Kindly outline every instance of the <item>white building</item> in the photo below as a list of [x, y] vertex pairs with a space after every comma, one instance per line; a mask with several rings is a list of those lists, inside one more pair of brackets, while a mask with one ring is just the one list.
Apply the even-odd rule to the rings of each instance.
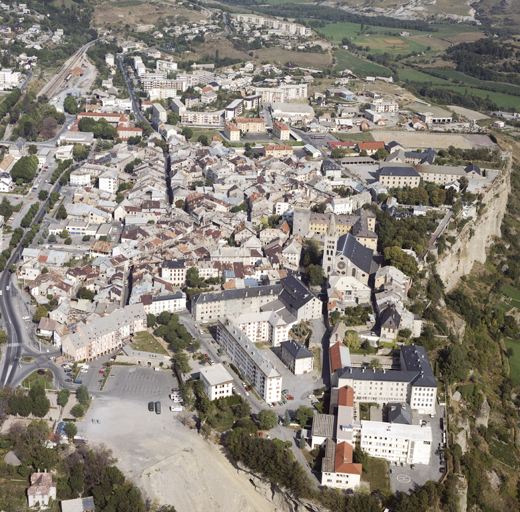
[[331, 439], [327, 439], [325, 443], [325, 453], [322, 461], [321, 484], [328, 487], [343, 489], [356, 489], [359, 485], [362, 472], [362, 465], [358, 463], [353, 463], [353, 446], [345, 441], [336, 443]]
[[231, 358], [239, 370], [244, 373], [246, 380], [249, 381], [263, 399], [268, 402], [274, 402], [281, 400], [282, 380], [282, 376], [266, 358], [262, 355], [251, 341], [243, 332], [240, 328], [228, 319], [220, 319], [217, 325], [217, 341]]
[[156, 70], [157, 72], [166, 71], [176, 71], [178, 68], [177, 63], [169, 61], [161, 60], [157, 60], [156, 63]]
[[314, 355], [308, 350], [297, 340], [289, 340], [281, 343], [281, 351], [280, 358], [295, 375], [300, 375], [312, 372], [314, 368]]
[[98, 185], [99, 190], [106, 191], [114, 195], [117, 192], [118, 186], [117, 172], [114, 170], [108, 170], [100, 175]]
[[158, 315], [164, 311], [172, 313], [186, 310], [186, 295], [181, 291], [179, 290], [173, 294], [161, 296], [154, 296], [146, 295], [140, 298], [146, 313], [151, 314]]
[[235, 324], [239, 326], [252, 342], [269, 342], [273, 347], [277, 347], [282, 342], [289, 338], [289, 332], [295, 322], [288, 323], [280, 316], [276, 312], [268, 311], [263, 312], [253, 313], [235, 316], [230, 318]]
[[210, 401], [220, 398], [224, 398], [232, 395], [233, 387], [233, 378], [224, 365], [220, 363], [212, 366], [205, 367], [200, 370], [200, 378], [204, 385], [204, 390]]
[[115, 64], [115, 58], [113, 54], [106, 54], [105, 57], [105, 61], [107, 65], [108, 66], [113, 67]]
[[30, 480], [31, 484], [27, 491], [28, 503], [29, 507], [47, 508], [51, 499], [56, 501], [56, 483], [52, 481], [52, 475], [46, 472], [42, 472], [32, 473]]
[[158, 103], [154, 103], [153, 105], [152, 112], [153, 117], [158, 119], [162, 122], [166, 122], [167, 120], [167, 113], [163, 106], [162, 105]]

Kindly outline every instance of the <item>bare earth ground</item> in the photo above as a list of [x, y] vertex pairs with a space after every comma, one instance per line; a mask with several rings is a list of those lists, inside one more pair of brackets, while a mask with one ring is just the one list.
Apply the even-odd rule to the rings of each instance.
[[490, 117], [486, 115], [463, 107], [449, 105], [448, 108], [451, 108], [450, 109], [458, 114], [465, 116], [467, 119], [472, 120], [478, 121], [479, 120], [490, 119]]
[[456, 44], [470, 42], [474, 42], [482, 38], [486, 37], [486, 35], [482, 33], [476, 32], [470, 32], [468, 33], [462, 33], [452, 37], [446, 38], [446, 40]]
[[[79, 432], [87, 437], [90, 446], [103, 444], [112, 449], [119, 468], [139, 486], [147, 499], [157, 500], [162, 504], [173, 504], [178, 512], [218, 511], [235, 512], [274, 512], [276, 507], [255, 491], [246, 477], [239, 475], [217, 445], [204, 439], [196, 430], [192, 430], [182, 425], [178, 418], [179, 414], [168, 411], [169, 401], [161, 387], [161, 391], [143, 390], [144, 396], [135, 398], [129, 397], [129, 389], [122, 388], [118, 396], [97, 396], [85, 420], [77, 425]], [[147, 401], [159, 399], [162, 404], [162, 414], [158, 415], [147, 410]], [[92, 424], [91, 419], [100, 419], [100, 424]]]
[[94, 21], [96, 26], [117, 25], [117, 24], [134, 26], [142, 24], [153, 24], [159, 19], [173, 19], [173, 16], [179, 15], [187, 18], [191, 21], [197, 21], [205, 18], [203, 13], [177, 6], [165, 3], [158, 5], [153, 5], [144, 1], [138, 5], [124, 5], [123, 1], [121, 6], [117, 6], [114, 2], [105, 2], [98, 5], [94, 12]]
[[464, 136], [450, 133], [444, 134], [409, 132], [381, 131], [377, 131], [373, 133], [374, 139], [388, 143], [394, 140], [401, 143], [407, 148], [447, 148], [453, 146], [463, 149], [470, 149], [473, 147]]

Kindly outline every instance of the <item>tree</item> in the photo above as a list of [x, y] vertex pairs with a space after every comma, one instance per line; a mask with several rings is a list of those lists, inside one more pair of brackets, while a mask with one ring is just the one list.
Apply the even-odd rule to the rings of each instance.
[[70, 390], [66, 388], [64, 388], [59, 392], [58, 401], [58, 405], [64, 407], [68, 402], [70, 394]]
[[322, 266], [318, 265], [314, 265], [310, 264], [305, 270], [305, 274], [307, 278], [312, 285], [318, 286], [322, 285], [325, 279], [324, 271]]
[[67, 212], [63, 204], [63, 202], [59, 207], [56, 214], [56, 218], [60, 220], [63, 220], [67, 218]]
[[77, 297], [80, 299], [84, 299], [92, 301], [93, 300], [95, 296], [95, 292], [84, 287], [80, 287], [77, 293]]
[[72, 244], [72, 240], [69, 236], [65, 241], [65, 243], [64, 241], [65, 245], [70, 245]]
[[465, 176], [463, 176], [458, 180], [460, 185], [460, 190], [462, 191], [467, 188], [469, 184], [469, 179]]
[[303, 450], [306, 446], [306, 441], [304, 436], [302, 435], [301, 435], [299, 443], [299, 448]]
[[58, 123], [54, 117], [46, 117], [42, 122], [42, 128], [40, 132], [42, 137], [47, 139], [53, 138], [56, 134], [58, 127]]
[[12, 273], [15, 273], [16, 272], [17, 268], [16, 264], [11, 264], [9, 267], [9, 271]]
[[369, 369], [382, 369], [382, 365], [379, 359], [377, 358], [372, 358], [368, 366]]
[[451, 384], [466, 380], [469, 374], [470, 365], [468, 360], [466, 348], [456, 343], [449, 346], [447, 350], [442, 354], [441, 363], [441, 370], [447, 381]]
[[75, 98], [72, 96], [67, 96], [63, 102], [64, 110], [68, 113], [73, 115], [77, 114], [78, 108], [77, 102]]
[[39, 395], [33, 398], [33, 414], [38, 417], [42, 418], [47, 415], [50, 409], [50, 403], [49, 399], [45, 396], [45, 392], [43, 389], [43, 394], [39, 394]]
[[48, 191], [46, 190], [40, 190], [38, 194], [38, 197], [40, 201], [44, 201], [48, 196]]
[[183, 351], [180, 351], [172, 357], [172, 361], [176, 366], [179, 372], [184, 373], [188, 373], [192, 369], [189, 364], [189, 358], [187, 353]]
[[76, 398], [79, 403], [84, 406], [88, 404], [90, 397], [88, 389], [85, 385], [80, 385], [76, 391]]
[[202, 285], [203, 279], [199, 277], [199, 272], [197, 267], [190, 267], [187, 272], [186, 277], [186, 281], [189, 287], [196, 288], [199, 287], [201, 283]]
[[375, 159], [378, 160], [384, 160], [389, 154], [387, 150], [383, 148], [379, 148], [374, 155]]
[[171, 317], [171, 313], [170, 313], [167, 311], [162, 311], [157, 318], [157, 323], [161, 324], [162, 325], [167, 325], [170, 321]]
[[359, 335], [359, 333], [353, 330], [350, 330], [346, 331], [343, 343], [351, 350], [359, 350], [359, 349], [361, 345]]
[[39, 323], [40, 319], [47, 316], [48, 312], [47, 308], [45, 306], [41, 305], [39, 306], [38, 306], [34, 315], [33, 320], [35, 323]]
[[36, 145], [33, 144], [29, 146], [28, 151], [30, 155], [35, 155], [38, 151], [38, 149]]
[[1, 329], [0, 330], [0, 346], [8, 341], [8, 335], [5, 330]]
[[193, 131], [192, 129], [188, 127], [184, 127], [181, 132], [182, 135], [187, 139], [191, 139], [193, 136]]
[[78, 431], [76, 426], [75, 423], [71, 422], [66, 422], [65, 427], [64, 425], [63, 430], [68, 438], [72, 439], [77, 435]]
[[264, 409], [260, 411], [258, 416], [259, 424], [259, 428], [262, 430], [269, 430], [275, 428], [277, 424], [277, 414], [272, 410], [268, 410]]
[[53, 234], [51, 234], [48, 239], [49, 242], [51, 243], [55, 243], [57, 240], [56, 236]]
[[507, 357], [509, 358], [514, 357], [514, 349], [513, 347], [509, 347], [507, 350]]
[[286, 411], [283, 422], [283, 425], [287, 427], [288, 426], [290, 425], [291, 421], [290, 415], [288, 411]]
[[150, 328], [154, 327], [156, 323], [156, 316], [153, 314], [147, 314], [147, 327]]
[[395, 267], [410, 277], [414, 278], [416, 275], [418, 270], [418, 266], [416, 260], [410, 255], [406, 253], [398, 246], [393, 246], [391, 247], [386, 247], [384, 250], [385, 263], [386, 263]]
[[76, 418], [82, 417], [84, 414], [84, 409], [81, 404], [77, 404], [73, 406], [70, 412]]
[[198, 137], [198, 142], [205, 146], [209, 146], [209, 140], [207, 136], [208, 135], [202, 134]]
[[308, 422], [313, 416], [314, 415], [313, 411], [314, 410], [309, 407], [302, 405], [300, 405], [296, 411], [296, 419], [298, 422], [302, 427], [306, 426]]
[[365, 471], [368, 469], [369, 461], [369, 457], [368, 453], [364, 451], [361, 447], [359, 443], [355, 445], [355, 448], [353, 454], [353, 462], [356, 463], [362, 464], [363, 468]]

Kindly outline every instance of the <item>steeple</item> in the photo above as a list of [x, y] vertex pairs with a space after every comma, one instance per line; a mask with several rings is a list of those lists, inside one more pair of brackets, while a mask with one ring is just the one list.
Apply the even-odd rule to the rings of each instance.
[[329, 237], [337, 237], [337, 232], [335, 220], [335, 214], [331, 212], [331, 217], [329, 225], [327, 229], [326, 236]]

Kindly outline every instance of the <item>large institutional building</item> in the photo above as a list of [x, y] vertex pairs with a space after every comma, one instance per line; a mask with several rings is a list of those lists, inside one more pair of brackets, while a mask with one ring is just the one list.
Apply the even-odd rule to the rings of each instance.
[[117, 310], [110, 314], [87, 323], [78, 325], [75, 332], [66, 336], [62, 339], [62, 349], [63, 355], [76, 361], [84, 360], [89, 361], [123, 347], [123, 340], [137, 332], [145, 330], [147, 325], [146, 313], [143, 304], [139, 303]]
[[[435, 414], [437, 384], [424, 348], [417, 346], [402, 346], [400, 360], [401, 370], [374, 370], [351, 368], [346, 347], [340, 341], [330, 347], [330, 365], [332, 390], [329, 414], [316, 414], [313, 421], [311, 447], [324, 446], [325, 454], [322, 464], [322, 485], [346, 489], [358, 486], [360, 482], [361, 468], [353, 462], [353, 448], [358, 445], [371, 456], [394, 462], [413, 464], [429, 464], [432, 452], [432, 428], [423, 422], [414, 421], [414, 411], [420, 414]], [[356, 408], [360, 402], [376, 403], [382, 407], [384, 421], [366, 421], [357, 419]]]

